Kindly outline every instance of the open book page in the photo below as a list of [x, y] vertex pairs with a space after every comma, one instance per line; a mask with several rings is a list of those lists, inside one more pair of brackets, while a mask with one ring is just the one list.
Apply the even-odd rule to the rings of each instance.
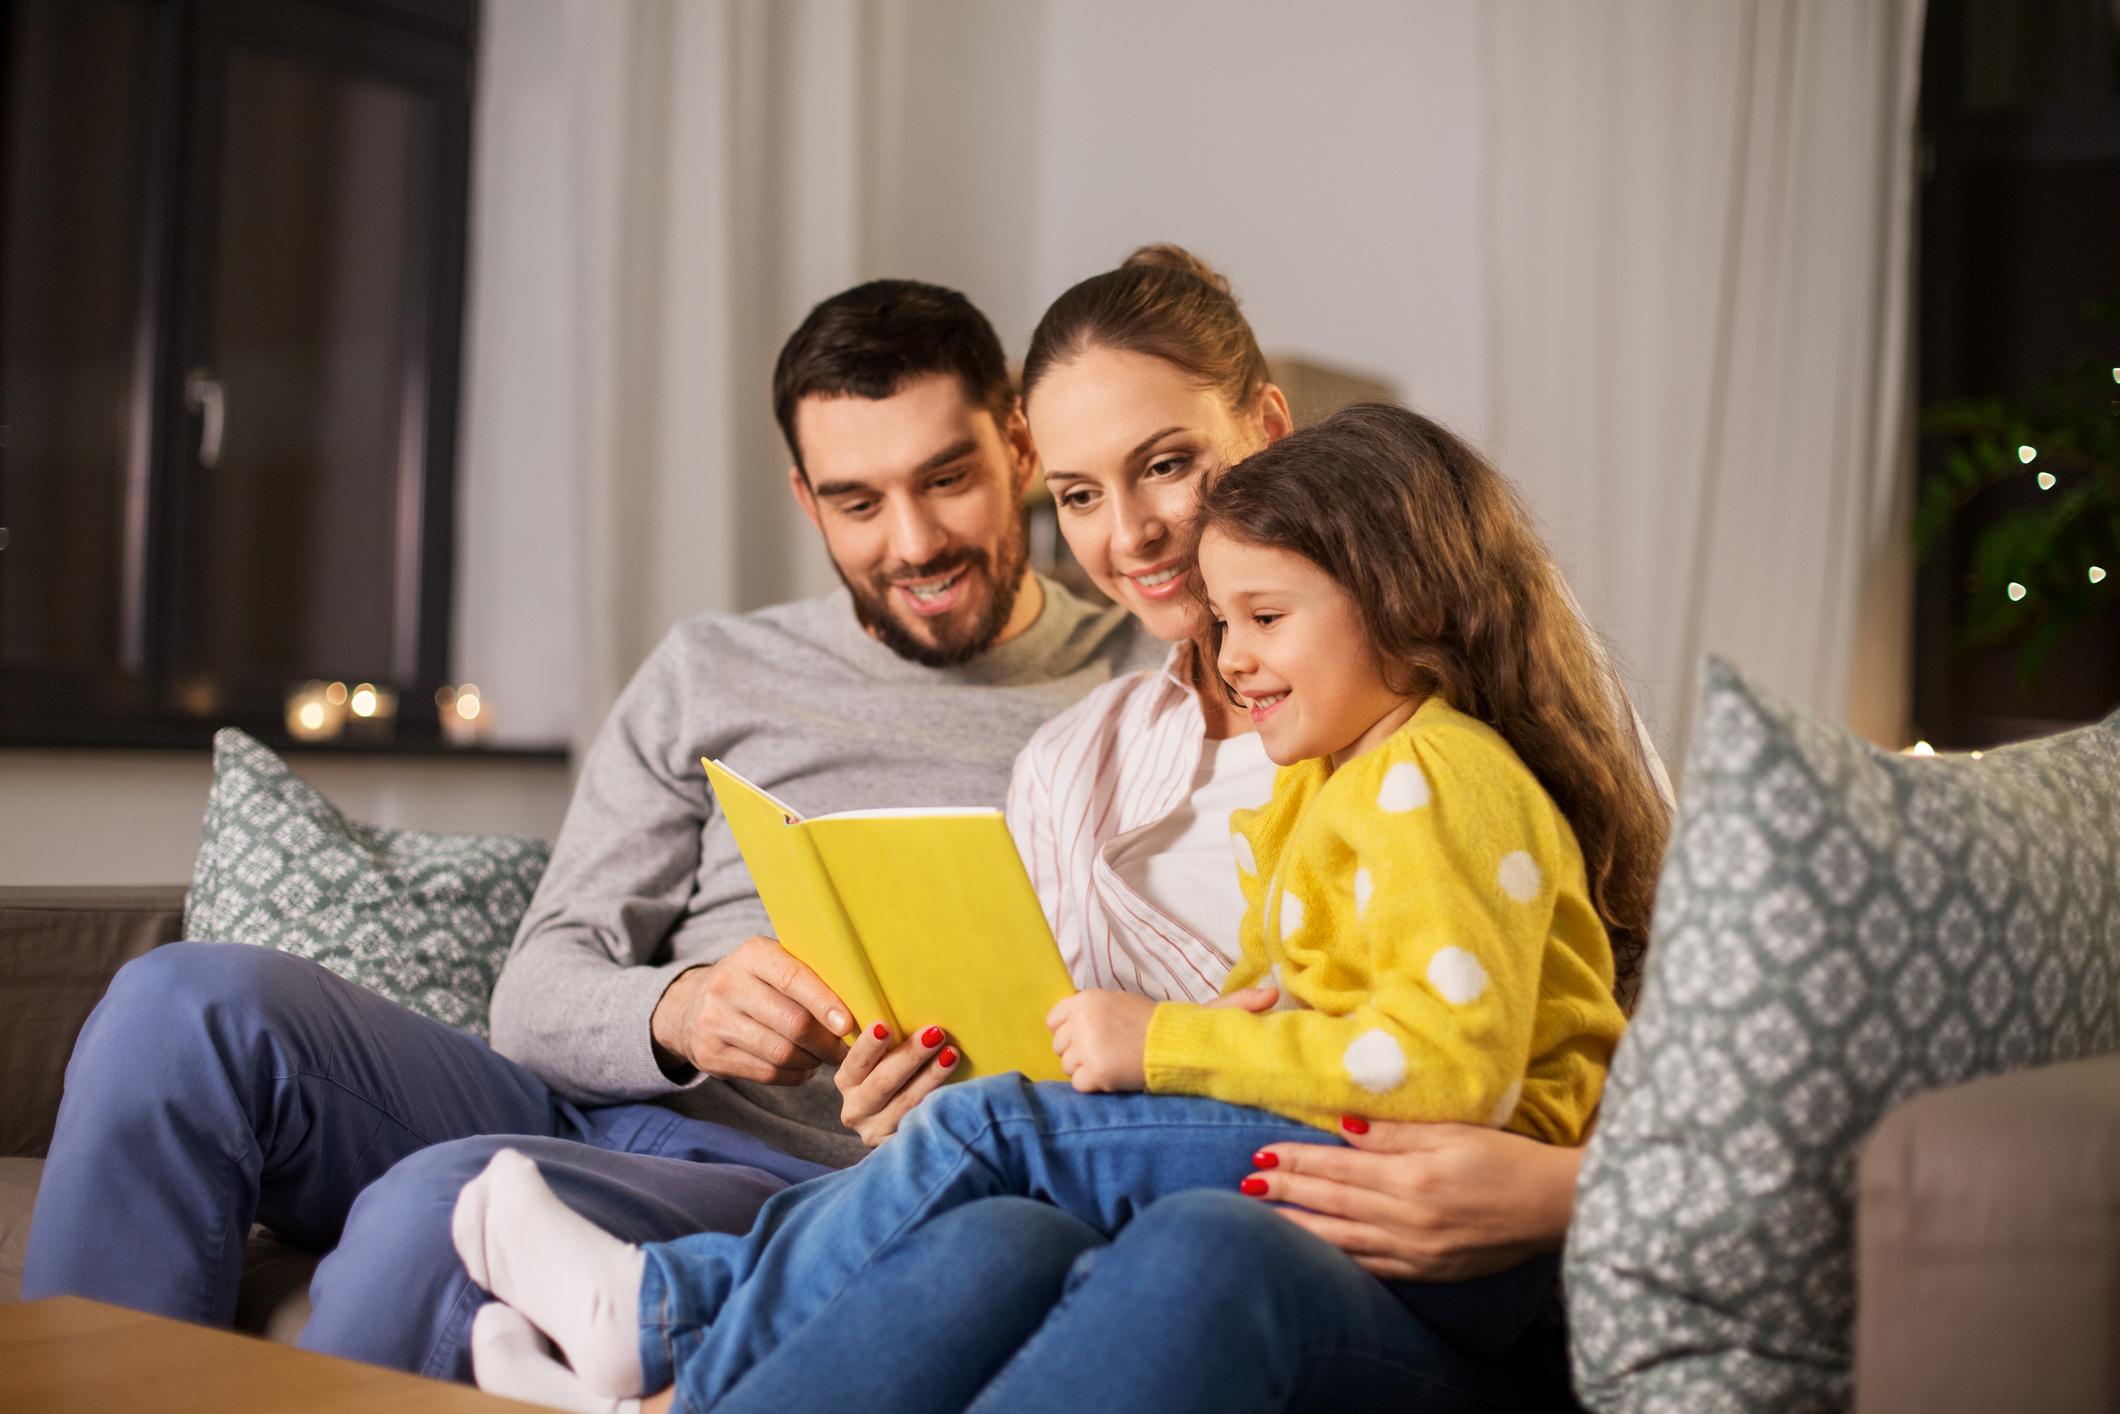
[[806, 825], [843, 901], [849, 919], [896, 1013], [910, 1026], [943, 1025], [969, 1064], [966, 1075], [1019, 1070], [1033, 1079], [1063, 1079], [1044, 1017], [1074, 988], [1000, 812], [869, 818], [821, 817]]

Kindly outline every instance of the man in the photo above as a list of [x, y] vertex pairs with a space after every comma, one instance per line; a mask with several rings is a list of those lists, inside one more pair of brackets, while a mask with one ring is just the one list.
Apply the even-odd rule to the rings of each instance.
[[629, 685], [587, 756], [558, 844], [492, 997], [493, 1048], [395, 1006], [293, 956], [242, 945], [181, 942], [124, 968], [79, 1039], [31, 1230], [24, 1296], [70, 1292], [220, 1325], [232, 1318], [244, 1239], [254, 1219], [301, 1245], [336, 1249], [318, 1270], [305, 1346], [436, 1375], [468, 1378], [468, 1321], [482, 1300], [452, 1253], [447, 1228], [457, 1192], [503, 1141], [538, 1158], [555, 1190], [602, 1226], [642, 1241], [710, 1228], [743, 1231], [772, 1191], [856, 1159], [879, 1136], [948, 1069], [942, 1040], [919, 1030], [842, 1093], [824, 1075], [861, 1019], [777, 944], [698, 762], [712, 755], [807, 810], [1002, 802], [1014, 753], [1042, 721], [1108, 679], [1164, 653], [1120, 611], [1095, 612], [1028, 570], [1021, 497], [1036, 460], [992, 327], [960, 294], [910, 282], [885, 280], [821, 303], [781, 351], [774, 406], [793, 455], [790, 489], [823, 536], [846, 589], [749, 615], [703, 615], [676, 626]]

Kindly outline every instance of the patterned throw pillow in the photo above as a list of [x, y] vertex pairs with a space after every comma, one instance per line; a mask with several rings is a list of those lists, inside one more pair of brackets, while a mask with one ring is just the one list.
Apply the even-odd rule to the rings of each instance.
[[491, 988], [551, 851], [544, 841], [501, 836], [431, 834], [351, 822], [256, 739], [230, 727], [215, 735], [215, 776], [186, 910], [186, 938], [251, 943], [293, 952], [431, 1018], [485, 1037]]
[[1663, 866], [1641, 1007], [1614, 1061], [1599, 1127], [1585, 1160], [1565, 1268], [1580, 1394], [1601, 1414], [1843, 1410], [1851, 1397], [1853, 1183], [1859, 1145], [1885, 1112], [1918, 1093], [1979, 1077], [2113, 1050], [2120, 1039], [2120, 713], [2094, 727], [1970, 757], [1897, 757], [1776, 701], [1713, 658], [1703, 666], [1703, 711], [1686, 769], [1679, 819]]

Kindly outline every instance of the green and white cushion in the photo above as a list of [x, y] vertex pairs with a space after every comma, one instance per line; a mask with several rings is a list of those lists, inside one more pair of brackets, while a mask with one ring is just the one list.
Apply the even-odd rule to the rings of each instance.
[[551, 846], [542, 841], [504, 836], [434, 834], [351, 822], [264, 745], [232, 727], [215, 736], [215, 775], [187, 906], [184, 932], [191, 939], [256, 944], [296, 953], [435, 1020], [485, 1037], [490, 991], [548, 858]]
[[1678, 822], [1662, 869], [1642, 1004], [1618, 1053], [1581, 1179], [1565, 1267], [1580, 1396], [1602, 1414], [1844, 1410], [1851, 1398], [1854, 1177], [1859, 1146], [1885, 1112], [1918, 1093], [1986, 1075], [2108, 1052], [2120, 1041], [2120, 714], [2094, 727], [1986, 753], [1983, 758], [1895, 756], [1777, 701], [1714, 658], [1703, 666], [1703, 713], [1686, 768]]

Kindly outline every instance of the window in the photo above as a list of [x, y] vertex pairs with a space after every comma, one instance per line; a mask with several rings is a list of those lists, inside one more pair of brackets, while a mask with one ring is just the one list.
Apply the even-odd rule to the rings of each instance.
[[374, 682], [397, 693], [400, 738], [437, 740], [434, 700], [448, 669], [450, 562], [475, 0], [8, 0], [0, 136], [0, 630], [0, 742], [16, 744], [198, 743], [227, 723], [279, 740], [285, 693], [308, 678]]
[[[2120, 326], [2085, 318], [2093, 302], [2120, 302], [2120, 12], [2107, 0], [1932, 0], [1924, 45], [1919, 399], [1925, 407], [1947, 399], [2017, 395], [2084, 355], [2120, 369]], [[2034, 693], [2021, 689], [2016, 646], [1962, 647], [1967, 577], [1975, 538], [1999, 517], [2037, 503], [2038, 484], [2029, 467], [2024, 477], [1990, 487], [1966, 507], [1921, 572], [1917, 593], [1914, 700], [1917, 734], [1939, 746], [1977, 748], [2097, 719], [2120, 704], [2120, 602], [2111, 598], [2077, 623], [2051, 654]], [[1936, 449], [1928, 447], [1924, 474], [1934, 474]]]

